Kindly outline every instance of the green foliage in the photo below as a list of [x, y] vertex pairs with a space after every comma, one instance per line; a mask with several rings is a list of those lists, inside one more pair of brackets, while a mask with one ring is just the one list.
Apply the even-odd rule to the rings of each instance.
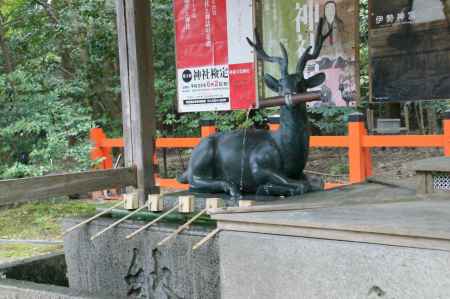
[[0, 261], [5, 262], [10, 262], [15, 260], [19, 260], [32, 257], [34, 256], [43, 255], [55, 252], [63, 251], [63, 245], [42, 245], [20, 244], [4, 244], [0, 246]]
[[330, 174], [335, 175], [345, 175], [349, 173], [349, 170], [348, 163], [342, 162], [337, 162], [330, 167]]
[[[5, 0], [0, 3], [0, 119], [0, 178], [32, 176], [61, 171], [87, 169], [92, 165], [88, 158], [89, 142], [87, 138], [90, 127], [101, 125], [110, 136], [121, 136], [121, 109], [116, 20], [113, 0], [55, 0], [51, 1], [37, 0]], [[267, 115], [278, 112], [276, 108], [252, 112], [248, 119], [246, 111], [209, 113], [196, 113], [178, 114], [176, 107], [176, 85], [174, 31], [173, 26], [172, 0], [152, 0], [152, 24], [154, 43], [155, 86], [158, 132], [160, 136], [187, 136], [199, 134], [199, 119], [206, 118], [216, 120], [220, 130], [224, 131], [263, 124]], [[324, 107], [310, 110], [313, 126], [323, 134], [340, 134], [345, 132], [346, 116], [354, 109]], [[361, 0], [361, 53], [361, 77], [362, 99], [368, 99], [368, 59], [367, 0]]]
[[312, 126], [319, 130], [320, 134], [325, 135], [341, 135], [346, 134], [347, 128], [348, 116], [357, 110], [355, 108], [343, 107], [318, 107], [310, 110], [311, 119]]
[[94, 119], [98, 125], [112, 130], [120, 124], [119, 78], [117, 73], [116, 52], [116, 37], [114, 25], [114, 8], [106, 5], [107, 1], [91, 0], [89, 1], [52, 1], [50, 5], [45, 1], [5, 1], [1, 7], [2, 16], [0, 25], [4, 36], [5, 45], [13, 55], [10, 60], [14, 62], [13, 69], [8, 69], [5, 62], [8, 57], [1, 55], [5, 67], [0, 74], [0, 140], [0, 178], [19, 177], [69, 170], [89, 169], [91, 163], [88, 158], [89, 144], [87, 137], [90, 128], [94, 126]]

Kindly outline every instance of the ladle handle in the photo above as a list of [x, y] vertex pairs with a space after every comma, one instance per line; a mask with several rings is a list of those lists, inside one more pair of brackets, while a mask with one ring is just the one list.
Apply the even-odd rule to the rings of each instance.
[[[291, 98], [292, 102], [294, 105], [296, 104], [316, 101], [320, 101], [322, 97], [322, 96], [321, 92], [317, 91], [313, 91], [315, 92], [309, 92], [298, 94], [292, 95]], [[274, 107], [282, 106], [286, 104], [285, 98], [281, 96], [275, 96], [277, 97], [272, 97], [259, 101], [259, 108], [263, 108]]]

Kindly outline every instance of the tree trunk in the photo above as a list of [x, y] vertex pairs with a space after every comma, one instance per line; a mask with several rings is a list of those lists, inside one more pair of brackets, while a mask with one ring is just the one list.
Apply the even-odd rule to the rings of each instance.
[[444, 8], [444, 12], [446, 17], [449, 24], [450, 26], [450, 0], [441, 0], [443, 4]]
[[406, 127], [408, 134], [410, 133], [411, 129], [410, 120], [410, 116], [409, 103], [405, 103], [404, 108], [405, 127]]
[[13, 72], [15, 68], [15, 64], [12, 52], [5, 37], [5, 30], [3, 25], [4, 23], [4, 18], [2, 14], [0, 12], [0, 48], [3, 55], [4, 63], [4, 69], [5, 73], [9, 73]]
[[437, 131], [437, 123], [436, 112], [434, 108], [435, 107], [427, 107], [427, 117], [429, 132], [431, 134], [435, 134]]
[[417, 119], [421, 134], [425, 134], [425, 133], [424, 114], [422, 102], [419, 101], [416, 105], [416, 111]]

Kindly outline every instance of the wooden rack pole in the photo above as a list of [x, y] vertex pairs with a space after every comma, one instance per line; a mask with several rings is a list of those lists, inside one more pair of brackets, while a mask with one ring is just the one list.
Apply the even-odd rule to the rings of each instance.
[[205, 244], [221, 231], [221, 229], [219, 228], [217, 228], [214, 230], [206, 236], [203, 239], [193, 246], [192, 250], [194, 251], [196, 250]]
[[187, 228], [200, 217], [206, 213], [208, 209], [204, 209], [196, 215], [183, 225], [178, 228], [177, 230], [161, 241], [157, 244], [158, 247], [163, 245], [178, 235]]
[[[315, 101], [320, 101], [321, 99], [321, 92], [306, 92], [308, 93], [296, 94], [292, 95], [291, 99], [293, 104], [305, 103]], [[259, 101], [259, 108], [276, 107], [282, 106], [287, 104], [286, 103], [285, 98], [281, 96], [277, 96], [275, 97], [267, 98]]]
[[146, 208], [147, 208], [147, 204], [132, 212], [126, 216], [117, 221], [106, 228], [102, 230], [93, 236], [92, 236], [90, 240], [92, 241], [118, 225], [128, 219], [135, 215]]
[[126, 237], [127, 240], [129, 240], [133, 238], [140, 233], [146, 229], [150, 227], [158, 222], [170, 214], [174, 212], [179, 208], [180, 204], [178, 202], [178, 204], [174, 206], [174, 207], [157, 218], [151, 222], [144, 226], [139, 229]]
[[124, 204], [125, 201], [123, 199], [122, 201], [98, 214], [66, 230], [63, 234], [64, 235], [65, 235], [93, 221], [110, 212], [114, 209]]

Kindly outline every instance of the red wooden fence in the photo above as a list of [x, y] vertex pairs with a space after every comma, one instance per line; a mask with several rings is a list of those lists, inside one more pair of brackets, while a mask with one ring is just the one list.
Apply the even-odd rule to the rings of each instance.
[[[445, 156], [450, 156], [450, 113], [446, 113], [446, 116], [443, 122], [443, 129], [444, 133], [441, 135], [368, 135], [364, 119], [362, 114], [355, 114], [351, 115], [348, 125], [348, 136], [312, 136], [310, 142], [311, 148], [348, 148], [349, 174], [349, 184], [365, 182], [372, 174], [372, 165], [371, 148], [443, 148]], [[100, 128], [95, 128], [91, 130], [90, 137], [92, 143], [91, 158], [93, 161], [102, 160], [98, 167], [99, 169], [109, 169], [113, 167], [112, 148], [119, 148], [124, 146], [123, 139], [121, 138], [112, 139], [107, 137], [104, 131]], [[201, 127], [201, 137], [171, 138], [157, 138], [156, 143], [156, 149], [181, 148], [193, 148], [200, 142], [201, 138], [215, 133], [216, 129], [214, 125], [209, 124]], [[157, 184], [162, 187], [181, 189], [188, 189], [187, 185], [180, 184], [174, 179], [164, 179], [157, 176], [156, 179]], [[271, 130], [276, 130], [278, 125], [271, 124]], [[328, 184], [327, 187], [333, 187], [337, 184]]]

